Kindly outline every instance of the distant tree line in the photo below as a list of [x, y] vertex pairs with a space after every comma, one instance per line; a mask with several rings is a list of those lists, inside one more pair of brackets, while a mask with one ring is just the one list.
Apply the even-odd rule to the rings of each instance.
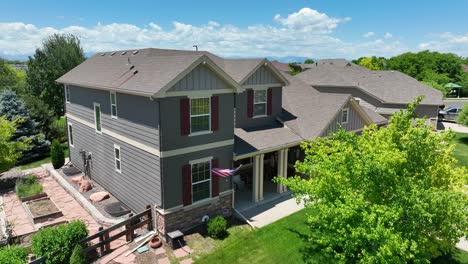
[[441, 91], [445, 94], [450, 91], [443, 87], [447, 84], [451, 82], [462, 86], [464, 95], [468, 97], [468, 73], [464, 72], [462, 65], [468, 63], [468, 58], [464, 58], [451, 53], [444, 53], [434, 52], [426, 50], [416, 53], [408, 52], [388, 59], [383, 57], [362, 57], [352, 62], [372, 70], [396, 70], [406, 74], [432, 87]]

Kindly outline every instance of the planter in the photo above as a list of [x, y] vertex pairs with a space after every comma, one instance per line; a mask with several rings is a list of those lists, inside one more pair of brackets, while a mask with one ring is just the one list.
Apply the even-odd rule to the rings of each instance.
[[42, 193], [30, 196], [20, 198], [21, 202], [25, 202], [38, 199], [42, 198], [47, 197], [47, 193], [44, 192]]
[[156, 236], [152, 238], [149, 242], [149, 246], [154, 249], [160, 247], [162, 245], [162, 241], [160, 237], [159, 239], [159, 236]]

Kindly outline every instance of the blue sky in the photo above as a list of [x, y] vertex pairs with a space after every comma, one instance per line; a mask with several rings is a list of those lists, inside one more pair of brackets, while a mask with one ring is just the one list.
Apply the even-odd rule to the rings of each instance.
[[82, 0], [78, 1], [10, 1], [0, 9], [0, 56], [11, 58], [28, 56], [40, 45], [41, 39], [53, 33], [71, 33], [80, 36], [85, 51], [89, 53], [106, 50], [151, 47], [190, 49], [194, 43], [201, 48], [223, 56], [259, 57], [268, 56], [297, 56], [319, 58], [342, 57], [350, 59], [368, 55], [391, 56], [404, 52], [428, 49], [468, 56], [468, 0], [387, 1], [353, 0], [292, 0], [248, 1], [244, 0], [228, 1], [97, 1]]

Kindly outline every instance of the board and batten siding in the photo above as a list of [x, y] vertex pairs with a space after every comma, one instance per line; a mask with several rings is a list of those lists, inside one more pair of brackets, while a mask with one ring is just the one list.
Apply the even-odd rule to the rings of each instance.
[[234, 89], [228, 85], [228, 83], [220, 78], [219, 76], [206, 66], [200, 64], [180, 80], [172, 87], [167, 92], [186, 91], [208, 90], [229, 89]]
[[66, 112], [94, 124], [94, 103], [99, 103], [101, 107], [102, 117], [102, 127], [116, 133], [157, 149], [159, 149], [160, 142], [159, 137], [159, 126], [158, 101], [152, 101], [146, 97], [117, 93], [117, 120], [110, 117], [110, 95], [109, 91], [91, 89], [74, 86], [70, 86], [70, 103], [66, 105]]
[[335, 118], [330, 124], [326, 130], [322, 133], [321, 137], [325, 137], [329, 135], [330, 132], [337, 132], [340, 128], [341, 127], [347, 131], [352, 131], [364, 128], [365, 124], [366, 125], [364, 120], [360, 115], [349, 102], [342, 108], [348, 108], [349, 110], [349, 118], [347, 123], [345, 124], [341, 124], [342, 116], [343, 113], [341, 109], [338, 114], [335, 117]]
[[[101, 185], [108, 191], [132, 210], [138, 212], [144, 210], [147, 205], [161, 204], [161, 189], [160, 166], [160, 159], [156, 156], [127, 143], [123, 142], [105, 134], [97, 134], [94, 128], [85, 125], [71, 118], [67, 118], [68, 123], [72, 123], [73, 129], [74, 146], [70, 148], [70, 159], [74, 165], [83, 170], [83, 162], [80, 153], [80, 149], [92, 154], [91, 169], [91, 178]], [[114, 144], [120, 146], [121, 160], [121, 173], [115, 171]]]
[[269, 68], [265, 66], [262, 66], [250, 76], [243, 84], [244, 85], [256, 85], [269, 84], [273, 84], [282, 83], [282, 81], [277, 78]]

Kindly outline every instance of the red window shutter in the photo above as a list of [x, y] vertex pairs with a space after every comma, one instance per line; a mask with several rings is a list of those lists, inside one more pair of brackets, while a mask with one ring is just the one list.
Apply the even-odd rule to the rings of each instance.
[[272, 113], [272, 90], [270, 87], [267, 91], [267, 115], [271, 115]]
[[[215, 197], [219, 195], [219, 176], [212, 172], [212, 177], [211, 181], [212, 185], [212, 197]], [[217, 159], [213, 159], [211, 163], [212, 165], [212, 169], [215, 168], [219, 168], [219, 162]]]
[[181, 100], [180, 98], [180, 113], [181, 131], [181, 135], [184, 136], [189, 135], [190, 133], [190, 99], [186, 98], [182, 98]]
[[191, 165], [187, 164], [182, 166], [183, 188], [183, 205], [186, 206], [191, 204], [192, 202], [192, 184]]
[[253, 113], [254, 97], [254, 93], [252, 89], [248, 89], [250, 90], [247, 90], [247, 112], [248, 118], [252, 118], [253, 117]]
[[217, 96], [212, 96], [211, 99], [211, 130], [213, 131], [217, 131], [219, 127], [219, 97]]

